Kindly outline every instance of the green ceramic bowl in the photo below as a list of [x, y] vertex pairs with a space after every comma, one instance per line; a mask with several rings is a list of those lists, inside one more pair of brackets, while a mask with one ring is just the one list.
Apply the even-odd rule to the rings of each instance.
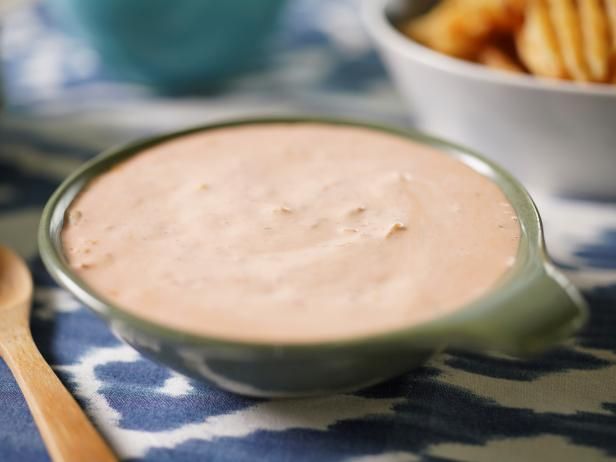
[[[265, 397], [303, 396], [353, 390], [394, 377], [422, 364], [433, 354], [448, 346], [467, 349], [523, 355], [539, 352], [564, 339], [582, 325], [587, 316], [584, 302], [576, 290], [550, 263], [545, 250], [540, 217], [529, 195], [517, 181], [495, 164], [461, 147], [415, 132], [355, 122], [319, 118], [279, 118], [240, 120], [198, 127], [141, 141], [107, 151], [88, 162], [69, 177], [52, 196], [45, 208], [39, 230], [39, 242], [42, 259], [56, 281], [106, 320], [117, 335], [145, 355], [185, 374], [212, 382], [225, 389], [245, 395]], [[516, 263], [488, 293], [446, 317], [380, 334], [346, 340], [299, 344], [280, 344], [234, 341], [191, 334], [140, 318], [113, 304], [89, 288], [67, 265], [60, 238], [66, 211], [72, 201], [88, 182], [114, 165], [152, 145], [192, 132], [246, 124], [260, 124], [274, 122], [292, 123], [311, 122], [350, 125], [391, 133], [432, 145], [465, 163], [498, 184], [514, 206], [521, 226], [521, 237]]]

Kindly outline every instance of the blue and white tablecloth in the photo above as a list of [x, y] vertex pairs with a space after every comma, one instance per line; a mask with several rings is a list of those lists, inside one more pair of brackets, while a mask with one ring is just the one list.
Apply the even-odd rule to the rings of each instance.
[[[563, 200], [539, 194], [537, 198], [547, 226], [548, 246], [558, 262], [582, 289], [592, 308], [591, 321], [573, 342], [532, 360], [520, 361], [509, 358], [449, 352], [436, 357], [423, 367], [393, 381], [356, 393], [301, 400], [266, 401], [242, 398], [186, 378], [145, 359], [113, 336], [101, 320], [52, 282], [36, 254], [35, 233], [42, 206], [59, 182], [84, 160], [115, 143], [185, 125], [238, 115], [290, 112], [306, 112], [344, 115], [402, 125], [408, 123], [401, 102], [358, 23], [356, 0], [294, 0], [287, 11], [264, 71], [238, 78], [223, 93], [197, 98], [174, 100], [160, 98], [143, 89], [106, 81], [95, 53], [56, 32], [42, 8], [27, 7], [5, 17], [2, 42], [8, 110], [0, 120], [0, 243], [14, 247], [28, 259], [36, 281], [32, 326], [38, 347], [122, 459], [156, 461], [332, 461], [379, 462], [472, 460], [485, 461], [589, 461], [616, 460], [616, 203]], [[21, 395], [5, 364], [0, 360], [0, 461], [32, 462], [49, 459]]]

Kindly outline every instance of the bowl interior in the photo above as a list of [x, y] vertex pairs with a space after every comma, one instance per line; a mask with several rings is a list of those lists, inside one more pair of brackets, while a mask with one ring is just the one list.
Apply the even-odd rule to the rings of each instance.
[[395, 0], [387, 3], [385, 11], [386, 18], [394, 25], [398, 25], [400, 21], [421, 15], [427, 12], [438, 3], [438, 0], [415, 0], [411, 1]]

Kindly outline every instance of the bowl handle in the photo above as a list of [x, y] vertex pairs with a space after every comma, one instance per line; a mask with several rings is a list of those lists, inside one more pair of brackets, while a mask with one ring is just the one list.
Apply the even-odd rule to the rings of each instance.
[[521, 281], [514, 283], [500, 300], [495, 301], [499, 306], [495, 309], [494, 300], [487, 302], [470, 316], [460, 318], [452, 333], [450, 345], [467, 349], [491, 350], [518, 356], [525, 356], [540, 352], [562, 341], [582, 326], [588, 317], [586, 304], [576, 288], [550, 264], [542, 264], [530, 270]]

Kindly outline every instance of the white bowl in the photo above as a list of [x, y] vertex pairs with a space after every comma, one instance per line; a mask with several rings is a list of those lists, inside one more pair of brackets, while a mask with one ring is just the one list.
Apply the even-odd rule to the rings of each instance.
[[393, 21], [409, 9], [416, 11], [431, 2], [424, 0], [364, 0], [363, 15], [367, 29], [375, 41], [388, 69], [419, 127], [477, 150], [500, 163], [521, 179], [531, 190], [572, 195], [616, 197], [616, 86], [555, 81], [497, 71], [433, 51], [407, 38], [394, 27]]

